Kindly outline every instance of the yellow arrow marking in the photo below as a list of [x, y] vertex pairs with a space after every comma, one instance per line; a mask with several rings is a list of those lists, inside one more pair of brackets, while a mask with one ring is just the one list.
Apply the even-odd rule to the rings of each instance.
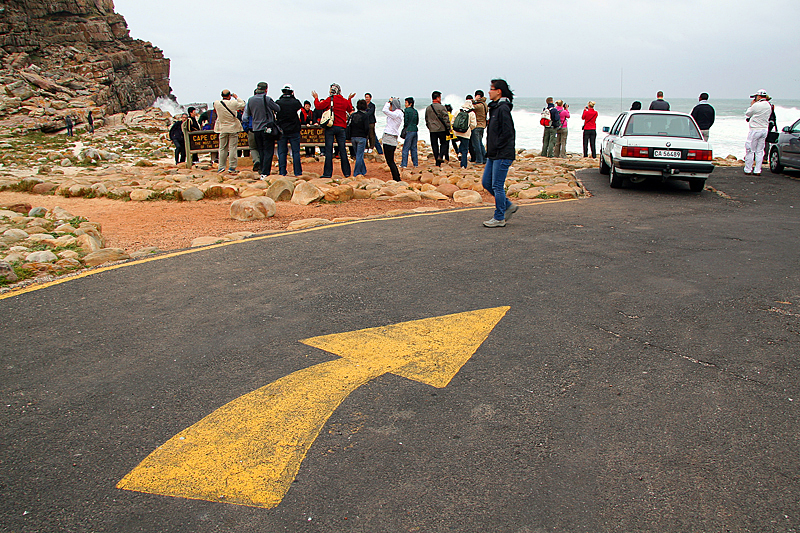
[[278, 505], [290, 487], [308, 450], [333, 412], [353, 390], [384, 373], [391, 373], [437, 387], [445, 387], [475, 352], [510, 307], [497, 307], [306, 339], [301, 342], [344, 357], [298, 371], [232, 401], [176, 435], [154, 451], [117, 484], [117, 488], [148, 493], [268, 508]]

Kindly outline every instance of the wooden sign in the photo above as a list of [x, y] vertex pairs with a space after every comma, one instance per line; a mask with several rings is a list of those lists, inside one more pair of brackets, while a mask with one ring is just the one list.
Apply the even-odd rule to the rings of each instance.
[[[189, 152], [204, 151], [209, 151], [218, 150], [219, 146], [219, 134], [210, 130], [202, 130], [198, 131], [186, 132], [186, 136], [189, 140], [188, 145]], [[249, 146], [247, 132], [239, 132], [238, 147], [247, 149]]]
[[300, 133], [301, 138], [300, 140], [301, 144], [325, 144], [325, 127], [321, 126], [302, 126]]

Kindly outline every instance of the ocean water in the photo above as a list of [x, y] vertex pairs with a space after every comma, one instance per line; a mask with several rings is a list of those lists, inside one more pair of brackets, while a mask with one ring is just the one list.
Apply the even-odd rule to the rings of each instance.
[[[710, 104], [715, 108], [716, 116], [715, 122], [710, 131], [710, 141], [715, 157], [735, 156], [744, 159], [744, 146], [748, 133], [748, 124], [744, 118], [744, 113], [749, 106], [750, 99], [733, 100], [709, 100]], [[596, 102], [595, 109], [599, 114], [597, 125], [598, 134], [597, 147], [599, 152], [600, 140], [606, 135], [601, 131], [604, 126], [611, 126], [621, 111], [629, 109], [632, 102], [638, 100], [647, 108], [654, 97], [624, 98], [622, 102], [617, 98], [563, 98], [569, 104], [572, 117], [568, 121], [567, 152], [582, 153], [582, 121], [580, 117], [589, 99]], [[542, 145], [543, 127], [539, 124], [540, 114], [545, 104], [546, 97], [516, 97], [514, 101], [513, 115], [516, 131], [516, 145], [518, 149], [528, 149], [541, 150]], [[779, 101], [773, 98], [779, 128], [790, 125], [800, 118], [800, 100]], [[698, 101], [694, 99], [667, 99], [673, 111], [690, 113]], [[430, 100], [418, 99], [416, 107], [420, 113], [420, 139], [429, 142], [429, 135], [424, 123], [424, 111]], [[377, 130], [380, 136], [385, 125], [385, 117], [380, 111], [386, 99], [376, 98], [377, 112]], [[456, 112], [463, 102], [463, 96], [450, 95], [443, 96], [443, 103], [452, 105]]]

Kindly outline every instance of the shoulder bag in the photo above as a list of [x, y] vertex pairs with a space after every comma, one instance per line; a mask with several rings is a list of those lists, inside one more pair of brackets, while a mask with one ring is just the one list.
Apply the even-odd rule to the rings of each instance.
[[330, 96], [330, 107], [326, 110], [323, 113], [320, 121], [320, 125], [324, 127], [329, 127], [333, 126], [334, 122], [333, 102], [334, 102], [333, 96]]

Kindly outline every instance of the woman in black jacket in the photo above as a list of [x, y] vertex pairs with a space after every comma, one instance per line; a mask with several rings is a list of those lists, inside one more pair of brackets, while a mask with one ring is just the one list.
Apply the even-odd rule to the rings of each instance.
[[505, 80], [497, 79], [491, 81], [491, 88], [489, 92], [490, 101], [488, 108], [486, 164], [483, 175], [482, 182], [482, 187], [495, 197], [496, 208], [493, 218], [482, 224], [487, 227], [504, 227], [506, 223], [517, 210], [518, 206], [509, 201], [505, 194], [505, 180], [509, 169], [515, 158], [515, 129], [511, 111], [513, 107], [513, 94]]

